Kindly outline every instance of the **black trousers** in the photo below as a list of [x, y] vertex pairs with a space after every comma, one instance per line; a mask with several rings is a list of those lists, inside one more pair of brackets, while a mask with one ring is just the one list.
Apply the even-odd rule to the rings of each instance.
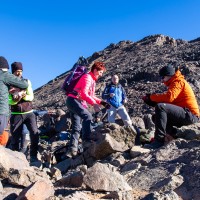
[[199, 121], [199, 118], [193, 114], [191, 113], [189, 109], [180, 107], [175, 105], [164, 103], [158, 103], [155, 108], [155, 115], [153, 116], [153, 120], [155, 124], [155, 140], [157, 140], [163, 142], [165, 137], [166, 133], [172, 135], [172, 137], [174, 133], [173, 130], [173, 126], [180, 127], [185, 125], [189, 125], [195, 123]]
[[38, 130], [36, 122], [36, 117], [34, 113], [29, 113], [25, 114], [12, 114], [10, 120], [10, 126], [12, 138], [11, 136], [11, 149], [17, 151], [19, 151], [20, 141], [20, 137], [22, 140], [22, 136], [23, 124], [25, 124], [26, 125], [28, 130], [30, 134], [31, 145], [30, 148], [30, 156], [37, 156], [38, 148], [39, 137]]
[[81, 129], [82, 131], [82, 140], [85, 141], [90, 140], [91, 138], [91, 128], [92, 114], [82, 105], [80, 101], [74, 98], [70, 97], [68, 97], [66, 101], [66, 104], [70, 112], [70, 114], [72, 125], [72, 132], [71, 136], [70, 145], [72, 150], [77, 151], [78, 147], [78, 142], [80, 135]]

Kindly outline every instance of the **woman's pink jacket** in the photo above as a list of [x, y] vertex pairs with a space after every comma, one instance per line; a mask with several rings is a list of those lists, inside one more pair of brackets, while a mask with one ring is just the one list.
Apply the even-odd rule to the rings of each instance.
[[74, 90], [79, 94], [76, 96], [72, 94], [67, 95], [70, 96], [74, 98], [80, 99], [81, 100], [83, 105], [86, 106], [87, 106], [86, 102], [90, 104], [90, 105], [99, 104], [101, 103], [101, 99], [100, 99], [95, 96], [95, 92], [96, 80], [97, 80], [92, 72], [90, 72], [88, 73], [83, 75], [78, 82], [74, 88]]

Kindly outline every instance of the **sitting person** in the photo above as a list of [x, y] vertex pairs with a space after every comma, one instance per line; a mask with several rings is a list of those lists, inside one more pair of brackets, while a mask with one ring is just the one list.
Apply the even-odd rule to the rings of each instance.
[[57, 109], [55, 115], [54, 120], [55, 118], [55, 130], [57, 133], [61, 133], [60, 132], [69, 130], [71, 127], [71, 123], [69, 118], [68, 118], [66, 113], [61, 109]]
[[102, 111], [98, 112], [97, 112], [93, 114], [93, 119], [91, 123], [92, 129], [94, 130], [98, 127], [102, 125], [103, 125], [102, 118]]
[[159, 74], [163, 83], [169, 88], [166, 92], [159, 94], [149, 94], [143, 97], [144, 102], [150, 105], [155, 106], [155, 115], [153, 116], [153, 120], [155, 123], [155, 132], [154, 141], [150, 144], [145, 145], [146, 148], [156, 149], [164, 145], [166, 134], [170, 134], [174, 135], [176, 133], [173, 133], [174, 129], [173, 126], [180, 127], [184, 125], [189, 125], [198, 122], [199, 118], [199, 109], [197, 101], [194, 93], [191, 87], [179, 70], [175, 71], [171, 64], [160, 69]]
[[49, 141], [50, 137], [53, 141], [55, 139], [54, 136], [57, 136], [58, 133], [65, 132], [69, 130], [71, 125], [71, 123], [65, 112], [61, 109], [56, 109], [56, 111], [54, 112], [50, 111], [44, 114], [43, 117], [43, 126], [42, 124], [39, 128], [40, 132], [40, 138], [43, 139], [48, 139]]

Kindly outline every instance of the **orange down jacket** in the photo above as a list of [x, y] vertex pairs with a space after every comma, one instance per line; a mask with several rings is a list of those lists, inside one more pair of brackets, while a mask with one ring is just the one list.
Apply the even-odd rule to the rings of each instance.
[[168, 89], [165, 93], [159, 94], [154, 94], [150, 95], [150, 99], [158, 103], [168, 103], [179, 106], [184, 108], [188, 108], [194, 115], [199, 116], [199, 109], [197, 101], [193, 91], [191, 87], [188, 82], [184, 79], [184, 77], [179, 70], [166, 82], [163, 83], [168, 87]]

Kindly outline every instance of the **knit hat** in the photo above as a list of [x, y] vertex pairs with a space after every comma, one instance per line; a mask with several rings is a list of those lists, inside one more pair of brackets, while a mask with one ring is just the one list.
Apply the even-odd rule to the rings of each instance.
[[174, 69], [172, 65], [167, 65], [169, 66], [166, 66], [160, 69], [159, 74], [161, 76], [173, 76], [175, 73], [175, 67]]
[[9, 69], [9, 66], [7, 60], [2, 56], [0, 56], [0, 69], [6, 69], [4, 68]]
[[23, 67], [21, 62], [15, 62], [11, 64], [11, 69], [13, 74], [16, 70], [22, 70], [23, 72]]

